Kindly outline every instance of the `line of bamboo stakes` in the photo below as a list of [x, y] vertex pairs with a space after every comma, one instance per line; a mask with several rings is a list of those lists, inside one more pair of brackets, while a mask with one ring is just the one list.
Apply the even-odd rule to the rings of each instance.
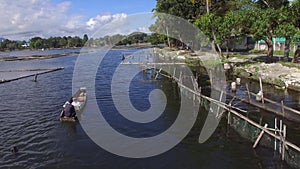
[[[299, 152], [300, 152], [300, 148], [296, 145], [286, 140], [286, 125], [283, 125], [283, 129], [282, 134], [280, 131], [278, 136], [277, 134], [276, 134], [271, 131], [276, 131], [279, 129], [273, 129], [267, 128], [268, 124], [266, 124], [263, 126], [244, 116], [237, 111], [235, 110], [240, 110], [239, 108], [235, 107], [232, 106], [222, 102], [220, 99], [220, 101], [201, 94], [201, 91], [197, 90], [191, 89], [183, 84], [182, 83], [180, 78], [175, 77], [175, 73], [176, 69], [174, 69], [174, 71], [173, 75], [171, 75], [163, 74], [160, 70], [159, 74], [165, 77], [170, 78], [171, 78], [177, 82], [178, 86], [178, 87], [183, 88], [186, 90], [203, 99], [205, 99], [218, 105], [218, 107], [228, 111], [228, 124], [230, 124], [230, 120], [231, 113], [240, 118], [246, 121], [250, 124], [260, 129], [261, 131], [260, 135], [258, 137], [253, 146], [253, 148], [257, 148], [256, 147], [264, 134], [266, 133], [272, 137], [276, 140], [280, 140], [282, 143], [281, 155], [281, 159], [284, 160], [285, 158], [285, 150], [289, 148], [290, 147]], [[283, 106], [283, 101], [280, 103], [278, 103], [264, 97], [263, 96], [263, 100], [274, 104], [282, 107], [282, 112], [284, 115], [284, 110], [289, 110], [299, 115], [300, 115], [299, 111], [288, 107], [284, 105]], [[248, 85], [246, 85], [246, 86], [248, 93], [248, 99], [243, 99], [236, 97], [235, 98], [263, 109], [266, 109], [263, 102], [263, 105], [253, 104], [253, 101], [251, 101], [251, 95], [256, 95], [253, 93], [249, 92]], [[222, 91], [222, 94], [228, 95], [229, 94], [225, 92], [223, 93]], [[193, 79], [192, 82], [194, 83]]]

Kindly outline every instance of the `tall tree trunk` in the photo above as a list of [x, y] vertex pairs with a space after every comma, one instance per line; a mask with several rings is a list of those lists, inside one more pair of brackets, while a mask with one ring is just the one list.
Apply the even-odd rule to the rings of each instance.
[[[220, 45], [219, 44], [215, 44], [215, 42], [217, 39], [215, 34], [213, 30], [212, 32], [213, 37], [212, 46], [212, 50], [215, 52], [216, 51], [215, 46], [216, 45], [218, 49], [218, 51], [221, 57], [223, 57], [223, 56]], [[211, 13], [210, 12], [209, 7], [209, 0], [206, 0], [206, 6], [207, 14]]]
[[266, 40], [267, 47], [268, 45], [268, 49], [266, 63], [272, 63], [273, 61], [273, 46], [272, 37], [269, 37], [267, 41]]
[[297, 50], [296, 48], [295, 54], [292, 61], [294, 63], [298, 63], [298, 59], [300, 56], [300, 45], [297, 45]]
[[287, 36], [286, 39], [284, 53], [284, 60], [287, 61], [288, 61], [289, 57], [290, 47], [290, 43], [291, 41], [289, 36]]
[[208, 14], [209, 12], [209, 0], [206, 0], [206, 8]]

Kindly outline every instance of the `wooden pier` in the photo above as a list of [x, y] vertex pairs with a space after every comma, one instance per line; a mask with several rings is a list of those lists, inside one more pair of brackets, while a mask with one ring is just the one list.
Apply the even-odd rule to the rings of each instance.
[[[285, 160], [289, 159], [285, 156], [289, 153], [286, 152], [291, 148], [296, 151], [300, 156], [300, 148], [296, 145], [286, 140], [286, 125], [281, 124], [280, 130], [275, 122], [274, 128], [268, 128], [268, 124], [261, 125], [261, 124], [254, 121], [243, 115], [241, 112], [248, 112], [232, 105], [231, 104], [234, 99], [244, 102], [264, 110], [272, 112], [278, 115], [282, 115], [284, 117], [288, 117], [287, 111], [289, 111], [295, 115], [300, 115], [299, 111], [291, 108], [284, 105], [283, 102], [279, 103], [271, 100], [264, 97], [264, 101], [261, 103], [255, 101], [252, 97], [257, 95], [248, 91], [247, 92], [249, 97], [245, 99], [237, 97], [225, 92], [226, 91], [219, 90], [221, 93], [221, 98], [223, 94], [231, 96], [233, 98], [229, 104], [225, 103], [220, 100], [213, 99], [201, 93], [201, 89], [198, 89], [198, 85], [195, 79], [195, 77], [191, 77], [191, 83], [193, 83], [193, 88], [188, 87], [182, 83], [182, 78], [183, 76], [181, 72], [179, 77], [176, 77], [175, 74], [176, 69], [174, 69], [173, 75], [168, 74], [160, 70], [156, 70], [156, 73], [160, 75], [171, 79], [175, 81], [180, 89], [183, 89], [193, 95], [192, 99], [196, 100], [203, 99], [215, 104], [218, 106], [217, 112], [215, 112], [217, 118], [221, 118], [224, 112], [220, 112], [221, 108], [227, 112], [228, 125], [232, 125], [233, 122], [230, 121], [231, 117], [234, 116], [246, 122], [251, 125], [260, 130], [259, 134], [255, 140], [253, 148], [257, 147], [262, 138], [265, 134], [273, 138], [275, 143], [274, 147], [275, 151], [277, 146], [276, 143], [279, 142], [280, 144], [279, 152], [281, 155], [281, 160]], [[276, 109], [266, 106], [267, 102], [271, 103], [275, 105], [280, 106], [280, 112]], [[296, 164], [299, 169], [300, 164]]]
[[15, 81], [17, 80], [26, 78], [30, 77], [34, 77], [34, 81], [37, 81], [37, 76], [40, 75], [56, 71], [62, 70], [65, 68], [63, 67], [57, 67], [59, 68], [54, 68], [42, 69], [44, 68], [36, 69], [30, 69], [14, 70], [4, 70], [0, 71], [1, 72], [39, 72], [37, 73], [33, 73], [31, 74], [18, 77], [9, 79], [2, 79], [1, 78], [0, 83], [5, 83]]

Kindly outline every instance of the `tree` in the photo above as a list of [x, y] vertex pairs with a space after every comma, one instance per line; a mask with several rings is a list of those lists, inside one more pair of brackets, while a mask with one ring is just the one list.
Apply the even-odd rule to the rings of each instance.
[[158, 33], [154, 33], [149, 36], [148, 40], [152, 45], [156, 45], [164, 43], [166, 44], [166, 35], [156, 34]]
[[69, 36], [67, 39], [67, 46], [70, 47], [81, 47], [82, 45], [82, 39], [79, 37], [78, 36], [72, 37]]
[[86, 34], [84, 34], [82, 42], [82, 46], [86, 45], [85, 44], [88, 40], [88, 35]]
[[203, 3], [197, 1], [193, 3], [192, 1], [186, 0], [157, 0], [156, 7], [154, 10], [155, 12], [164, 13], [180, 17], [192, 22], [195, 21], [198, 16], [202, 13], [203, 13], [204, 7]]
[[59, 47], [62, 48], [63, 48], [67, 46], [67, 37], [63, 36], [65, 37], [60, 38], [58, 42]]
[[296, 0], [296, 1], [292, 3], [291, 17], [294, 18], [293, 21], [294, 26], [297, 28], [296, 33], [293, 39], [294, 43], [297, 44], [297, 48], [294, 55], [293, 60], [294, 63], [297, 63], [298, 61], [299, 56], [300, 58], [300, 15], [299, 17], [300, 9], [300, 0]]
[[267, 58], [266, 62], [273, 62], [273, 40], [276, 36], [276, 31], [281, 24], [280, 22], [282, 19], [282, 9], [288, 5], [288, 0], [277, 1], [271, 0], [258, 0], [252, 2], [252, 7], [243, 11], [243, 18], [240, 23], [244, 23], [243, 28], [243, 30], [250, 34], [256, 39], [260, 40], [261, 39], [265, 41], [268, 47]]
[[[153, 32], [155, 32], [161, 34], [165, 34], [167, 38], [167, 43], [169, 47], [173, 46], [180, 47], [184, 46], [183, 37], [184, 36], [180, 35], [180, 30], [173, 29], [179, 24], [180, 20], [179, 19], [175, 19], [174, 16], [176, 16], [184, 19], [189, 21], [190, 22], [194, 22], [198, 16], [199, 15], [204, 12], [204, 7], [202, 3], [198, 2], [192, 3], [192, 1], [174, 0], [157, 0], [156, 8], [154, 9], [155, 13], [155, 16], [159, 17], [158, 18], [155, 24], [151, 25], [149, 29]], [[168, 15], [162, 15], [158, 13], [170, 14]], [[177, 37], [175, 38], [170, 38], [172, 37]]]
[[33, 47], [36, 49], [40, 49], [44, 47], [43, 43], [44, 45], [43, 40], [44, 39], [38, 39], [34, 42]]
[[[30, 48], [37, 49], [36, 44], [37, 41], [40, 40], [38, 41], [42, 40], [42, 38], [40, 37], [35, 37], [30, 39], [30, 45], [29, 43], [30, 47]], [[39, 43], [40, 43], [41, 42], [39, 42]]]

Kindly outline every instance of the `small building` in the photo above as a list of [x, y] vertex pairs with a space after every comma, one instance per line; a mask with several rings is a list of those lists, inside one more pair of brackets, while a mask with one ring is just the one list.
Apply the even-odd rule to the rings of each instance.
[[[276, 37], [278, 38], [273, 38], [273, 49], [279, 51], [277, 50], [282, 50], [282, 52], [285, 48], [285, 46], [286, 38], [282, 37]], [[261, 41], [257, 41], [255, 47], [256, 50], [267, 50], [268, 48], [265, 41], [263, 40], [259, 40]], [[295, 52], [296, 48], [296, 45], [292, 44], [290, 46], [290, 50], [294, 52]]]

